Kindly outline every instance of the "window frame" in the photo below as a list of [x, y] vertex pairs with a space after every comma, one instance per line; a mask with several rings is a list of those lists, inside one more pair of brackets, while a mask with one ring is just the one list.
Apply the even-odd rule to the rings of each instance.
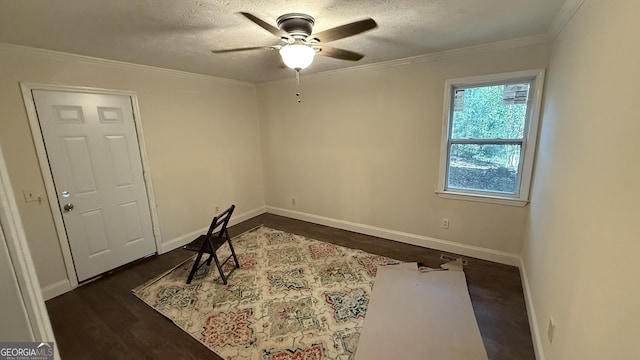
[[[451, 79], [445, 80], [445, 87], [439, 173], [438, 187], [436, 192], [440, 198], [485, 202], [504, 205], [525, 206], [529, 201], [529, 195], [535, 152], [544, 83], [545, 69], [535, 69], [530, 70]], [[525, 81], [531, 81], [524, 131], [522, 140], [518, 139], [476, 139], [469, 141], [465, 139], [454, 139], [452, 144], [484, 142], [488, 144], [511, 143], [521, 144], [521, 149], [519, 167], [518, 188], [515, 194], [485, 191], [480, 190], [452, 189], [447, 188], [448, 165], [451, 145], [452, 119], [454, 91], [458, 88], [478, 87], [495, 85], [519, 83]]]

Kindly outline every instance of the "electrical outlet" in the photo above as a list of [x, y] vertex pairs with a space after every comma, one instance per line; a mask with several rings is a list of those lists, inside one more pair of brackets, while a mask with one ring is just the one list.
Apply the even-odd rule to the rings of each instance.
[[295, 197], [292, 197], [291, 200], [291, 205], [296, 205], [296, 201]]
[[441, 227], [445, 229], [448, 229], [449, 227], [449, 219], [445, 218], [442, 219]]
[[551, 317], [550, 316], [548, 324], [547, 335], [550, 344], [551, 342], [552, 344], [554, 335], [555, 329], [555, 322], [553, 318]]
[[441, 260], [450, 261], [456, 261], [460, 260], [464, 266], [468, 265], [468, 261], [467, 260], [463, 258], [445, 254], [441, 254], [440, 258]]

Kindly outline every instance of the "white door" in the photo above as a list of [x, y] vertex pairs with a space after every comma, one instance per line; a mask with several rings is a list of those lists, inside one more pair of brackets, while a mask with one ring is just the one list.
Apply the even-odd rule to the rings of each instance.
[[62, 213], [78, 279], [82, 281], [152, 253], [156, 251], [148, 202], [130, 97], [121, 95], [92, 94], [56, 91], [33, 90], [33, 96], [60, 207]]

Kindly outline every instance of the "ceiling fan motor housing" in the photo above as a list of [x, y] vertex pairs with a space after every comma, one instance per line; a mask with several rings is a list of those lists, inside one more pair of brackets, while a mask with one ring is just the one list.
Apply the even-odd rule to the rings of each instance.
[[311, 35], [313, 27], [315, 23], [315, 19], [311, 16], [306, 14], [298, 13], [288, 13], [290, 14], [285, 14], [277, 18], [277, 24], [280, 29], [286, 32], [291, 35], [295, 39], [304, 39], [310, 35]]
[[313, 33], [313, 28], [315, 24], [315, 20], [312, 16], [301, 13], [288, 13], [277, 18], [277, 28], [265, 21], [247, 12], [239, 12], [247, 19], [280, 39], [280, 43], [272, 46], [259, 46], [219, 50], [212, 50], [213, 53], [224, 53], [265, 49], [278, 50], [284, 63], [289, 67], [298, 71], [310, 65], [316, 53], [325, 56], [343, 60], [357, 61], [365, 56], [352, 51], [330, 47], [322, 44], [359, 34], [377, 27], [376, 23], [372, 18], [367, 18], [325, 30], [318, 33]]

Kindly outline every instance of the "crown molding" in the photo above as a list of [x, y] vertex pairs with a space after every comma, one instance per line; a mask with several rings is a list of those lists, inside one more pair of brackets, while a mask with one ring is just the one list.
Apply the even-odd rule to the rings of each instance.
[[[538, 35], [530, 36], [446, 50], [404, 58], [369, 64], [354, 66], [348, 68], [325, 71], [316, 73], [304, 74], [306, 78], [379, 69], [416, 63], [434, 61], [454, 57], [469, 55], [484, 52], [531, 46], [549, 43], [549, 34], [540, 34]], [[0, 52], [4, 51], [19, 55], [38, 55], [58, 59], [71, 59], [75, 61], [99, 65], [150, 71], [202, 79], [206, 79], [253, 87], [257, 84], [263, 84], [290, 81], [290, 79], [269, 80], [256, 83], [182, 71], [112, 60], [43, 49], [5, 43], [0, 43]], [[566, 0], [570, 2], [581, 2], [585, 0]]]
[[563, 6], [558, 13], [551, 24], [548, 30], [548, 36], [550, 40], [554, 40], [560, 33], [573, 17], [582, 5], [585, 0], [566, 0]]
[[13, 55], [30, 56], [40, 56], [55, 60], [65, 59], [95, 65], [116, 67], [122, 69], [127, 69], [147, 71], [197, 79], [210, 80], [251, 87], [255, 87], [255, 83], [250, 82], [207, 75], [146, 65], [131, 63], [122, 61], [112, 60], [63, 52], [45, 49], [24, 46], [0, 42], [0, 53], [8, 53]]
[[[381, 62], [350, 67], [342, 69], [338, 69], [303, 75], [307, 78], [362, 71], [379, 69], [416, 63], [434, 61], [452, 57], [456, 57], [474, 54], [484, 52], [524, 47], [548, 43], [548, 34], [540, 34], [538, 35], [530, 36], [494, 42], [435, 52], [421, 55]], [[276, 82], [290, 81], [290, 79], [280, 79], [261, 82], [257, 84], [278, 83]]]

